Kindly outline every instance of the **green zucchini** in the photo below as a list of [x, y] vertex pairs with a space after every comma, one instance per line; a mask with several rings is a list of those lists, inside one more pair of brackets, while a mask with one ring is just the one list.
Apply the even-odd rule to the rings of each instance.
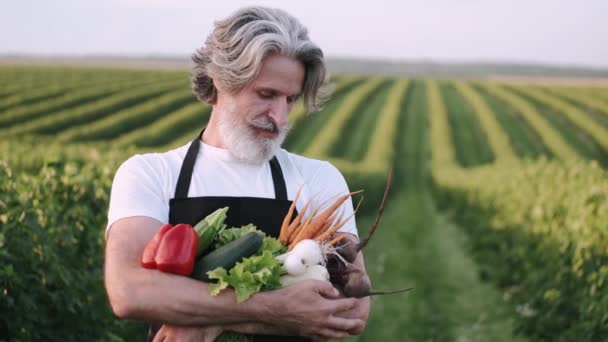
[[204, 281], [209, 281], [207, 273], [219, 267], [226, 269], [228, 271], [238, 262], [247, 257], [254, 255], [260, 248], [263, 242], [263, 237], [261, 234], [254, 232], [250, 232], [235, 240], [209, 253], [196, 262], [192, 276], [193, 278]]
[[196, 254], [196, 258], [198, 258], [206, 252], [216, 238], [219, 232], [225, 227], [224, 222], [229, 207], [224, 207], [215, 211], [203, 219], [194, 226], [194, 230], [196, 231], [199, 238], [198, 246]]

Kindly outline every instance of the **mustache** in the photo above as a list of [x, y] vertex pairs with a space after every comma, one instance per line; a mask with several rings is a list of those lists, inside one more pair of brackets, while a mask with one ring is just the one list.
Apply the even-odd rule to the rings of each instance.
[[254, 127], [267, 130], [272, 132], [275, 133], [279, 132], [279, 128], [275, 123], [275, 122], [266, 117], [260, 117], [254, 119], [250, 122]]

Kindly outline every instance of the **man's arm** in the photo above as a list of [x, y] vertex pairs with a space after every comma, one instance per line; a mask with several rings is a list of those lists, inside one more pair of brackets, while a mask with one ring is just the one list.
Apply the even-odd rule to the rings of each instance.
[[339, 313], [350, 309], [358, 302], [353, 299], [337, 298], [334, 288], [328, 283], [312, 281], [305, 282], [282, 289], [258, 293], [245, 302], [237, 304], [234, 291], [223, 291], [217, 296], [211, 296], [205, 283], [190, 278], [142, 268], [140, 262], [144, 248], [162, 223], [149, 217], [131, 217], [119, 220], [113, 224], [109, 232], [106, 245], [105, 274], [105, 283], [111, 305], [116, 315], [125, 318], [180, 325], [197, 325], [201, 326], [241, 324], [246, 323], [260, 323], [267, 327], [279, 327], [279, 331], [287, 331], [292, 335], [321, 336], [332, 336], [339, 332], [355, 329], [362, 324], [361, 319], [340, 317]]

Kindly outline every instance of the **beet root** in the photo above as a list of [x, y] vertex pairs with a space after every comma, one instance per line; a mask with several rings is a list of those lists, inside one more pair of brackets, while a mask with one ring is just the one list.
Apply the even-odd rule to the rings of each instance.
[[358, 246], [359, 248], [359, 242], [356, 236], [348, 233], [335, 234], [338, 235], [346, 235], [343, 239], [339, 241], [336, 247], [337, 252], [348, 262], [350, 263], [354, 262], [356, 258], [359, 251]]
[[391, 291], [373, 291], [371, 287], [371, 282], [368, 276], [364, 271], [354, 264], [350, 263], [346, 263], [339, 257], [333, 254], [328, 256], [326, 267], [330, 275], [330, 282], [342, 293], [348, 297], [360, 298], [370, 296], [392, 294], [399, 293], [411, 290], [412, 288], [408, 288]]
[[343, 292], [345, 296], [350, 297], [354, 297], [359, 298], [367, 296], [372, 292], [370, 280], [366, 273], [361, 270], [357, 268], [353, 268], [349, 273], [346, 281], [343, 287]]
[[328, 256], [327, 261], [326, 267], [330, 275], [330, 281], [336, 288], [342, 292], [345, 284], [348, 279], [350, 264], [345, 263], [337, 256], [332, 254]]

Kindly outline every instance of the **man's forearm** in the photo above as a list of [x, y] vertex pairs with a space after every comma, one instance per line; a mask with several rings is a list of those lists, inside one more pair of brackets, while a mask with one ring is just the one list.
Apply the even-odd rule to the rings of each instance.
[[158, 271], [139, 269], [133, 269], [128, 276], [129, 280], [123, 280], [130, 288], [116, 295], [122, 297], [118, 300], [122, 303], [116, 313], [123, 318], [182, 325], [206, 325], [235, 324], [249, 322], [262, 322], [265, 316], [264, 311], [267, 307], [263, 300], [258, 300], [257, 295], [242, 303], [237, 303], [233, 290], [227, 289], [216, 296], [211, 296], [205, 283], [181, 276], [163, 273]]

